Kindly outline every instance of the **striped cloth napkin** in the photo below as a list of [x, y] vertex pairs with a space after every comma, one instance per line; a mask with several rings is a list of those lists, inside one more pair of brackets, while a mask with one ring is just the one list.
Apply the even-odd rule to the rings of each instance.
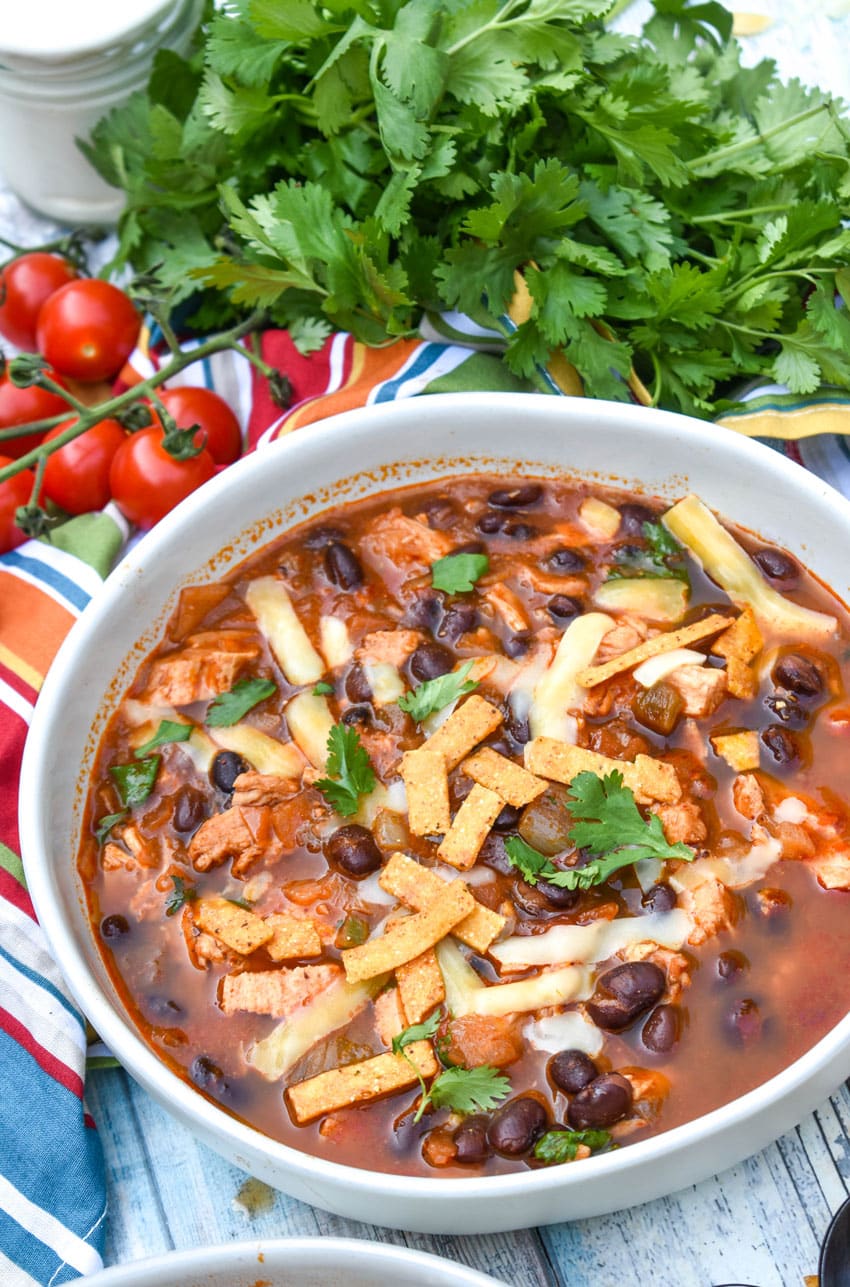
[[[0, 559], [0, 1074], [0, 1284], [60, 1284], [101, 1268], [106, 1207], [103, 1161], [97, 1133], [83, 1101], [88, 1042], [84, 1018], [66, 990], [35, 919], [20, 861], [16, 811], [19, 769], [25, 735], [42, 680], [64, 636], [98, 589], [132, 534], [111, 505], [102, 514], [82, 516], [55, 532], [52, 542], [29, 541]], [[319, 353], [302, 357], [283, 331], [263, 335], [262, 357], [288, 375], [295, 395], [290, 409], [282, 413], [271, 400], [264, 382], [236, 353], [220, 354], [182, 372], [178, 382], [215, 388], [232, 404], [245, 428], [246, 449], [261, 447], [327, 416], [356, 407], [422, 394], [468, 390], [515, 390], [525, 388], [499, 360], [500, 334], [479, 331], [466, 319], [451, 315], [426, 322], [420, 339], [401, 340], [384, 349], [369, 349], [344, 333], [331, 336]], [[726, 423], [750, 434], [769, 434], [775, 444], [850, 495], [850, 454], [838, 429], [850, 416], [846, 398], [828, 394], [802, 405], [778, 390], [759, 390], [739, 420]], [[154, 338], [147, 334], [121, 377], [126, 386], [139, 382], [158, 365]], [[564, 382], [542, 372], [537, 386], [563, 393]], [[780, 439], [809, 434], [801, 443]]]

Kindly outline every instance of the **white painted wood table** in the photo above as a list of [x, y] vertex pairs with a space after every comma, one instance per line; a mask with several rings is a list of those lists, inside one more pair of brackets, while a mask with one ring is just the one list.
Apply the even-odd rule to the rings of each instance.
[[[573, 1287], [708, 1287], [719, 1284], [751, 1284], [755, 1287], [803, 1287], [804, 1276], [816, 1274], [819, 1247], [832, 1213], [850, 1193], [850, 1095], [846, 1086], [795, 1130], [752, 1159], [694, 1187], [615, 1215], [540, 1229], [486, 1236], [444, 1237], [398, 1233], [337, 1218], [266, 1188], [210, 1151], [158, 1107], [121, 1069], [91, 1073], [88, 1083], [88, 1103], [99, 1127], [106, 1157], [109, 1205], [106, 1262], [110, 1264], [215, 1242], [262, 1237], [336, 1235], [401, 1243], [466, 1263], [513, 1287], [555, 1284]], [[748, 47], [748, 61], [765, 55], [776, 58], [783, 76], [797, 75], [849, 98], [850, 0], [750, 0], [740, 7], [771, 13], [781, 19]], [[33, 245], [54, 234], [51, 226], [22, 209], [0, 180], [0, 235]], [[623, 25], [633, 30], [645, 7], [643, 0], [627, 13]]]

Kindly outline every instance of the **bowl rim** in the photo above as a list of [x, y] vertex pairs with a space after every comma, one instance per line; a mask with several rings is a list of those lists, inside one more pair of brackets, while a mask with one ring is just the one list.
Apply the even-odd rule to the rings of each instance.
[[[618, 1150], [584, 1159], [580, 1168], [557, 1166], [490, 1176], [450, 1177], [409, 1175], [368, 1170], [313, 1155], [262, 1133], [202, 1095], [158, 1057], [105, 994], [63, 917], [49, 879], [50, 861], [41, 849], [38, 780], [50, 753], [47, 729], [55, 702], [76, 660], [123, 593], [122, 582], [160, 554], [201, 511], [209, 510], [236, 476], [258, 473], [268, 462], [265, 448], [250, 453], [192, 493], [124, 556], [64, 640], [46, 676], [25, 745], [20, 781], [19, 814], [22, 857], [35, 912], [74, 998], [122, 1065], [145, 1086], [156, 1085], [162, 1098], [200, 1135], [212, 1134], [232, 1148], [260, 1151], [267, 1160], [308, 1180], [354, 1186], [364, 1195], [415, 1200], [436, 1198], [499, 1198], [575, 1188], [592, 1175], [601, 1179], [658, 1162], [684, 1144], [697, 1146], [720, 1128], [736, 1127], [759, 1110], [768, 1110], [800, 1088], [845, 1047], [850, 1048], [850, 1012], [801, 1056], [763, 1083], [735, 1099], [692, 1120]], [[642, 421], [667, 434], [703, 441], [711, 434], [734, 459], [776, 476], [842, 515], [850, 529], [850, 502], [824, 480], [769, 447], [726, 428], [677, 413], [601, 400], [559, 398], [542, 394], [487, 392], [431, 394], [441, 402], [441, 415], [461, 414], [473, 404], [542, 414], [558, 408], [567, 420], [578, 417], [590, 427], [613, 417], [634, 422], [635, 433]], [[279, 453], [278, 467], [296, 468], [300, 454], [331, 449], [340, 435], [368, 431], [377, 419], [420, 420], [422, 399], [418, 397], [355, 408], [306, 426], [311, 432], [291, 434], [268, 445]], [[368, 492], [373, 495], [394, 486], [384, 480]], [[480, 447], [457, 453], [474, 460]]]

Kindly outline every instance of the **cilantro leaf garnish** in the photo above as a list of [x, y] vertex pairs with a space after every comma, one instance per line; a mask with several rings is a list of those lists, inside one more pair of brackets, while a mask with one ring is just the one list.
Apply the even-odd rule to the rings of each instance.
[[488, 1064], [472, 1068], [452, 1067], [443, 1070], [432, 1083], [428, 1093], [430, 1103], [435, 1107], [444, 1107], [460, 1113], [470, 1113], [489, 1110], [511, 1093], [511, 1085], [509, 1079]]
[[400, 697], [398, 701], [399, 707], [410, 715], [417, 723], [421, 723], [428, 715], [441, 709], [455, 701], [461, 696], [472, 692], [479, 686], [477, 682], [467, 679], [474, 662], [468, 661], [457, 670], [419, 684], [413, 691]]
[[252, 708], [276, 692], [277, 686], [273, 681], [259, 678], [239, 680], [230, 691], [217, 695], [208, 706], [204, 722], [210, 727], [225, 727], [233, 725], [243, 718]]
[[170, 917], [174, 915], [188, 902], [195, 900], [198, 895], [194, 886], [186, 884], [185, 879], [177, 875], [172, 875], [173, 889], [166, 900], [165, 907], [166, 915]]
[[410, 1026], [397, 1035], [392, 1040], [392, 1053], [401, 1054], [405, 1046], [421, 1040], [431, 1039], [435, 1037], [439, 1024], [443, 1017], [442, 1010], [438, 1008], [429, 1018], [418, 1024]]
[[450, 594], [470, 592], [473, 588], [476, 582], [489, 569], [489, 557], [485, 554], [462, 553], [443, 557], [432, 564], [432, 587]]
[[610, 1141], [610, 1134], [604, 1130], [589, 1130], [575, 1131], [559, 1129], [549, 1130], [536, 1141], [533, 1151], [533, 1157], [547, 1165], [559, 1164], [575, 1160], [579, 1145], [586, 1145], [592, 1152], [605, 1147]]
[[104, 816], [98, 822], [94, 830], [94, 834], [100, 847], [104, 844], [113, 827], [120, 821], [127, 816], [128, 810], [123, 808], [121, 811]]
[[134, 755], [138, 758], [144, 757], [152, 750], [158, 746], [188, 740], [193, 732], [193, 725], [166, 719], [161, 721], [154, 735], [145, 743], [134, 751]]
[[646, 548], [631, 546], [621, 547], [613, 553], [617, 566], [609, 570], [608, 579], [616, 579], [623, 576], [679, 579], [690, 586], [690, 580], [686, 564], [686, 551], [661, 523], [643, 522], [643, 533], [647, 543]]
[[332, 695], [335, 691], [333, 685], [325, 681], [321, 681], [316, 683], [312, 690], [313, 695], [319, 696], [322, 695]]
[[569, 832], [569, 839], [576, 849], [588, 851], [595, 856], [584, 867], [561, 869], [519, 837], [510, 837], [505, 843], [505, 850], [512, 865], [516, 867], [527, 882], [535, 886], [540, 878], [560, 888], [584, 889], [603, 883], [618, 870], [645, 858], [672, 859], [690, 861], [695, 857], [695, 851], [681, 841], [671, 845], [666, 840], [660, 819], [652, 813], [647, 821], [639, 812], [631, 789], [625, 786], [622, 774], [614, 770], [603, 779], [588, 771], [577, 775], [570, 783], [565, 805], [576, 822]]
[[322, 793], [330, 805], [344, 818], [357, 813], [361, 796], [367, 795], [374, 790], [377, 780], [366, 750], [362, 746], [356, 730], [341, 724], [335, 724], [328, 735], [326, 769], [328, 776], [316, 780], [315, 785]]
[[161, 761], [161, 756], [155, 755], [130, 764], [110, 766], [109, 771], [115, 781], [122, 804], [127, 808], [140, 803], [147, 799], [153, 788]]

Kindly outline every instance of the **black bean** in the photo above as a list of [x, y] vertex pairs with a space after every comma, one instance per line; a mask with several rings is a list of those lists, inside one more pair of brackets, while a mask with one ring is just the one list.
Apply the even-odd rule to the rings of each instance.
[[463, 1163], [479, 1163], [485, 1160], [490, 1154], [490, 1149], [487, 1138], [488, 1120], [485, 1116], [477, 1114], [468, 1117], [458, 1126], [453, 1137], [456, 1148], [456, 1161]]
[[733, 948], [720, 954], [717, 961], [717, 974], [725, 983], [734, 981], [749, 967], [749, 962], [745, 955]]
[[516, 658], [523, 656], [527, 653], [531, 643], [531, 638], [530, 634], [518, 633], [508, 637], [503, 644], [505, 654], [509, 657]]
[[727, 1022], [733, 1039], [740, 1044], [748, 1044], [759, 1039], [762, 1031], [763, 1021], [757, 1002], [751, 998], [745, 998], [735, 1003], [729, 1013]]
[[562, 547], [553, 551], [545, 560], [545, 566], [554, 573], [564, 575], [578, 574], [584, 571], [585, 561], [583, 557], [578, 551], [566, 547]]
[[336, 866], [345, 874], [357, 879], [367, 876], [380, 868], [382, 860], [380, 851], [371, 832], [366, 828], [358, 824], [348, 824], [337, 829], [324, 841], [324, 852], [328, 862]]
[[645, 551], [643, 547], [627, 543], [616, 546], [613, 557], [616, 563], [631, 563], [638, 562], [645, 557]]
[[823, 677], [818, 667], [809, 659], [798, 654], [788, 653], [781, 657], [773, 668], [772, 675], [773, 682], [778, 686], [803, 697], [812, 697], [820, 695], [824, 687]]
[[358, 703], [347, 708], [342, 714], [340, 718], [342, 723], [348, 727], [363, 726], [367, 726], [371, 724], [373, 719], [373, 711], [371, 705], [364, 703]]
[[507, 717], [506, 722], [506, 729], [512, 740], [520, 746], [524, 746], [530, 739], [530, 730], [527, 717], [521, 717], [510, 712]]
[[491, 1119], [487, 1134], [489, 1144], [496, 1152], [513, 1158], [529, 1151], [538, 1137], [544, 1132], [548, 1124], [547, 1113], [540, 1101], [530, 1096], [519, 1096], [509, 1101], [497, 1110]]
[[194, 832], [207, 817], [207, 802], [203, 793], [199, 789], [188, 784], [183, 784], [175, 794], [172, 816], [172, 824], [177, 831], [183, 833]]
[[666, 978], [663, 970], [652, 962], [642, 961], [622, 964], [609, 971], [598, 980], [596, 995], [587, 1005], [588, 1013], [598, 1026], [610, 1031], [619, 1031], [626, 1027], [658, 1001], [666, 986]]
[[617, 1073], [605, 1073], [596, 1078], [575, 1095], [570, 1103], [567, 1113], [568, 1124], [573, 1129], [579, 1130], [610, 1127], [627, 1115], [631, 1108], [633, 1100], [632, 1086], [626, 1078]]
[[560, 909], [568, 909], [576, 906], [580, 899], [580, 892], [553, 883], [543, 879], [539, 879], [536, 888], [549, 904]]
[[237, 752], [224, 750], [217, 753], [213, 760], [210, 771], [210, 776], [213, 783], [218, 789], [226, 794], [232, 793], [236, 779], [243, 773], [250, 771], [250, 766]]
[[665, 1053], [671, 1050], [678, 1040], [680, 1031], [680, 1015], [677, 1007], [670, 1005], [660, 1005], [655, 1008], [644, 1024], [641, 1035], [643, 1043], [648, 1049], [656, 1053]]
[[102, 937], [106, 939], [112, 939], [119, 938], [129, 933], [130, 927], [126, 918], [120, 914], [113, 914], [104, 918], [100, 925], [100, 932]]
[[796, 694], [781, 689], [778, 693], [769, 694], [765, 699], [764, 704], [780, 722], [796, 729], [803, 729], [809, 721], [810, 713], [800, 702]]
[[539, 534], [539, 529], [533, 525], [522, 522], [508, 522], [503, 529], [503, 534], [511, 539], [521, 541], [526, 541], [534, 539]]
[[553, 619], [560, 621], [572, 620], [583, 612], [583, 606], [580, 600], [563, 594], [557, 594], [550, 599], [547, 605], [548, 610]]
[[199, 1055], [193, 1062], [190, 1068], [190, 1076], [193, 1082], [201, 1088], [206, 1090], [217, 1089], [223, 1082], [224, 1075], [222, 1068], [206, 1055]]
[[576, 1094], [599, 1076], [599, 1071], [591, 1058], [584, 1051], [569, 1049], [557, 1053], [549, 1061], [547, 1070], [549, 1078], [557, 1088], [569, 1094]]
[[416, 596], [406, 608], [402, 625], [418, 629], [432, 631], [439, 621], [442, 609], [441, 599], [439, 595], [432, 593], [424, 593]]
[[361, 585], [364, 579], [362, 567], [356, 555], [347, 545], [339, 541], [333, 541], [325, 548], [324, 563], [325, 574], [332, 583], [345, 590], [355, 589]]
[[677, 894], [669, 884], [661, 882], [652, 886], [642, 897], [642, 906], [654, 913], [662, 913], [674, 909], [677, 905]]
[[486, 512], [479, 517], [476, 523], [476, 530], [485, 535], [494, 535], [500, 532], [507, 520], [504, 515], [494, 512]]
[[418, 681], [424, 682], [438, 677], [449, 672], [453, 669], [455, 659], [451, 652], [441, 645], [430, 641], [424, 641], [417, 646], [410, 658], [409, 663], [410, 674]]
[[430, 528], [443, 529], [451, 526], [457, 515], [457, 510], [453, 501], [447, 496], [428, 497], [421, 507], [427, 517]]
[[766, 547], [759, 550], [752, 556], [753, 560], [762, 572], [771, 580], [789, 583], [797, 580], [799, 573], [799, 567], [795, 559], [784, 551], [771, 547]]
[[302, 543], [306, 549], [313, 550], [323, 549], [333, 542], [343, 539], [346, 533], [342, 528], [331, 525], [322, 525], [309, 530], [303, 538]]
[[462, 635], [475, 629], [479, 621], [479, 615], [477, 610], [473, 605], [464, 603], [453, 603], [447, 609], [437, 632], [438, 637], [447, 639], [454, 644], [460, 639]]
[[520, 809], [508, 804], [505, 804], [493, 823], [493, 829], [499, 832], [510, 832], [515, 831], [520, 817]]
[[624, 535], [639, 536], [644, 536], [643, 524], [649, 522], [657, 521], [657, 514], [647, 506], [636, 503], [627, 503], [620, 507], [621, 520], [618, 534]]
[[543, 489], [540, 484], [532, 483], [526, 483], [513, 488], [498, 489], [489, 495], [488, 502], [491, 506], [500, 509], [525, 509], [537, 504], [543, 495]]
[[370, 684], [363, 668], [359, 663], [355, 663], [346, 674], [344, 685], [346, 695], [350, 701], [355, 703], [370, 702], [373, 696]]
[[774, 724], [767, 727], [761, 734], [761, 739], [777, 765], [790, 765], [799, 758], [800, 753], [798, 745], [793, 733], [779, 725]]

